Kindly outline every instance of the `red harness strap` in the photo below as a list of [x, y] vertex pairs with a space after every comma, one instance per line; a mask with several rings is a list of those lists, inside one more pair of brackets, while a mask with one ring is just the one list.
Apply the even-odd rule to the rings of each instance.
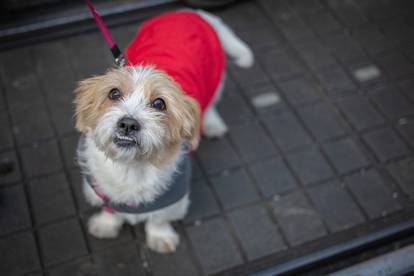
[[109, 207], [109, 200], [98, 188], [96, 183], [96, 179], [93, 177], [92, 176], [90, 185], [91, 187], [94, 191], [97, 196], [102, 199], [104, 203], [102, 209], [104, 212], [113, 213], [113, 209]]

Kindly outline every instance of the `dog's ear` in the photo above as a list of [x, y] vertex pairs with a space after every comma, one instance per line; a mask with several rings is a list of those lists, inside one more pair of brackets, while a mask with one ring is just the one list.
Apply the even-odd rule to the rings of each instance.
[[97, 93], [98, 83], [102, 80], [103, 76], [93, 76], [93, 77], [83, 80], [79, 82], [77, 87], [74, 92], [75, 97], [74, 101], [75, 109], [75, 126], [77, 130], [84, 133], [89, 131], [93, 124], [96, 120], [96, 114], [93, 112], [96, 107], [98, 101], [97, 97]]
[[200, 131], [201, 124], [200, 126], [201, 114], [200, 107], [197, 101], [191, 97], [187, 95], [183, 95], [183, 102], [184, 102], [183, 106], [184, 110], [183, 109], [182, 133], [182, 137], [190, 142], [191, 148], [193, 150], [197, 149], [199, 142], [201, 129]]

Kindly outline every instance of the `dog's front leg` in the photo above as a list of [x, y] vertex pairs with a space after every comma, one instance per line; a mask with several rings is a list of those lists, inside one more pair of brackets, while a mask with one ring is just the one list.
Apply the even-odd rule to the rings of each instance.
[[157, 222], [149, 220], [146, 223], [145, 227], [147, 244], [149, 248], [159, 253], [170, 253], [175, 252], [177, 247], [179, 243], [179, 235], [175, 231], [172, 226], [169, 222]]
[[107, 212], [102, 210], [101, 212], [92, 216], [89, 220], [88, 225], [88, 229], [89, 233], [98, 238], [116, 238], [121, 228], [124, 221], [121, 217], [113, 213]]

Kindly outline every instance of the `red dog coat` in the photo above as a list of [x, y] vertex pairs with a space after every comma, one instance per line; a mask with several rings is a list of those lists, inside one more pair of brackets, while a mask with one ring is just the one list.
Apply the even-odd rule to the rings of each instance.
[[211, 101], [218, 86], [224, 69], [225, 59], [223, 50], [217, 35], [212, 27], [200, 16], [196, 13], [191, 11], [177, 11], [173, 12], [168, 12], [152, 18], [144, 22], [140, 27], [136, 35], [127, 47], [125, 51], [128, 65], [154, 65], [156, 68], [164, 71], [176, 81], [186, 93], [196, 99], [199, 103], [202, 111], [204, 111]]

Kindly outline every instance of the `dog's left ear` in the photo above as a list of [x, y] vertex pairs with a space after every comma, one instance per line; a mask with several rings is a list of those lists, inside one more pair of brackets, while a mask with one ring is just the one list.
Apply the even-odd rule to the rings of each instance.
[[181, 133], [182, 137], [190, 142], [191, 148], [193, 150], [197, 149], [199, 143], [201, 130], [200, 129], [201, 114], [200, 109], [198, 102], [191, 97], [183, 94], [183, 100], [184, 104], [183, 106], [184, 110], [183, 111], [182, 131]]

